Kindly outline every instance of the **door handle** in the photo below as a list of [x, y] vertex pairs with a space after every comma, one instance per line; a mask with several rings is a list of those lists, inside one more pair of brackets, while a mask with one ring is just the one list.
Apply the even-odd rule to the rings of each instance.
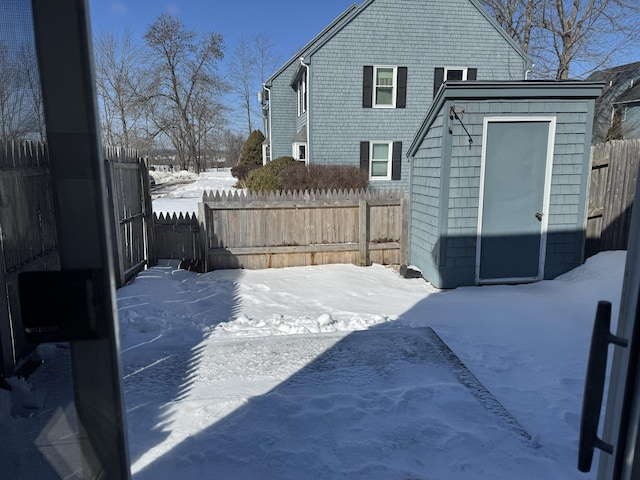
[[539, 212], [538, 211], [535, 215], [535, 217], [538, 221], [542, 221], [543, 214]]
[[590, 472], [595, 447], [609, 454], [613, 453], [613, 445], [607, 443], [598, 437], [598, 429], [603, 397], [609, 344], [613, 344], [627, 348], [628, 343], [626, 339], [614, 335], [610, 332], [611, 314], [611, 303], [606, 301], [599, 301], [594, 324], [587, 369], [582, 409], [578, 456], [578, 469], [582, 472]]

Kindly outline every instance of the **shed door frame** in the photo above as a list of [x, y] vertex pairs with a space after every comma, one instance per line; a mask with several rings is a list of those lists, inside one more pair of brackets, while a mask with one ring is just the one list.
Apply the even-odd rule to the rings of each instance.
[[[475, 280], [477, 284], [514, 283], [537, 281], [544, 278], [544, 273], [550, 197], [556, 125], [556, 116], [497, 116], [495, 117], [485, 117], [483, 121], [483, 132], [478, 213]], [[507, 123], [511, 122], [541, 122], [549, 124], [544, 186], [543, 197], [543, 207], [541, 225], [541, 231], [538, 275], [534, 277], [517, 277], [486, 279], [480, 279], [480, 272], [481, 246], [482, 233], [486, 164], [488, 128], [490, 123]]]

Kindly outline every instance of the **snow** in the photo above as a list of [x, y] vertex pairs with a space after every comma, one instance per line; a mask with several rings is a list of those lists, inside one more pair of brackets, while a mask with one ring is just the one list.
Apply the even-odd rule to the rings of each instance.
[[[522, 285], [504, 285], [438, 290], [422, 279], [403, 279], [393, 267], [338, 265], [261, 270], [222, 270], [200, 274], [177, 269], [171, 261], [143, 272], [117, 294], [127, 421], [133, 479], [573, 479], [595, 478], [595, 471], [585, 475], [576, 470], [579, 426], [586, 362], [597, 300], [610, 300], [617, 318], [626, 252], [605, 252], [592, 257], [582, 266], [554, 280]], [[44, 345], [40, 350], [47, 363], [26, 381], [19, 390], [25, 398], [39, 394], [31, 419], [1, 413], [23, 401], [0, 390], [0, 426], [6, 430], [38, 420], [39, 408], [50, 408], [41, 394], [51, 388], [51, 369], [68, 351]], [[220, 172], [213, 172], [156, 201], [163, 209], [198, 201], [208, 177], [216, 186], [223, 184]], [[439, 338], [454, 352], [448, 357]]]
[[152, 190], [153, 208], [154, 212], [158, 214], [188, 213], [197, 213], [197, 204], [201, 201], [204, 191], [237, 191], [234, 187], [237, 180], [230, 175], [230, 168], [217, 168], [219, 169], [208, 170], [197, 175], [188, 171], [181, 171], [171, 172], [159, 169], [150, 172], [156, 182], [156, 188]]

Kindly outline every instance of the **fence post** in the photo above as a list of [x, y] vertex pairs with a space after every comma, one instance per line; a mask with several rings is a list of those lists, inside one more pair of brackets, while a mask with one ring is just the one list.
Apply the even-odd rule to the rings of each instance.
[[[14, 347], [12, 340], [13, 335], [11, 331], [12, 325], [9, 309], [9, 292], [5, 280], [6, 271], [3, 252], [0, 248], [0, 378], [12, 375], [15, 366]], [[0, 245], [3, 239], [0, 236]]]
[[400, 265], [406, 265], [409, 263], [409, 241], [410, 231], [409, 227], [410, 221], [410, 214], [409, 201], [405, 194], [401, 194], [401, 205], [400, 203], [401, 213], [400, 211], [402, 225], [401, 228], [400, 251]]
[[203, 274], [209, 271], [209, 260], [208, 256], [209, 250], [209, 218], [210, 210], [206, 202], [202, 201], [198, 203], [198, 215], [199, 233], [200, 251]]
[[368, 266], [369, 264], [368, 239], [369, 241], [369, 214], [368, 203], [366, 199], [360, 199], [359, 202], [359, 266]]
[[111, 224], [112, 226], [111, 239], [113, 247], [113, 260], [116, 283], [116, 287], [119, 288], [125, 285], [125, 279], [124, 264], [122, 256], [124, 255], [121, 235], [119, 217], [117, 211], [118, 202], [114, 194], [114, 183], [113, 176], [114, 162], [107, 158], [105, 161], [105, 168], [107, 192], [107, 200], [110, 207], [108, 210], [111, 214]]
[[150, 192], [149, 172], [143, 158], [139, 158], [141, 180], [142, 182], [142, 197], [141, 201], [143, 206], [144, 224], [146, 240], [146, 245], [147, 267], [151, 267], [157, 265], [157, 258], [154, 240], [154, 221], [152, 205], [152, 200]]

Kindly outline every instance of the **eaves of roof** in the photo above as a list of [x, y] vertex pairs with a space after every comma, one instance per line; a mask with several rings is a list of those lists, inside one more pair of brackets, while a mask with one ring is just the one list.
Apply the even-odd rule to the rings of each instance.
[[412, 157], [417, 152], [429, 129], [437, 117], [440, 111], [448, 100], [462, 100], [511, 99], [538, 99], [569, 98], [589, 98], [594, 99], [599, 96], [604, 86], [603, 82], [590, 82], [574, 80], [567, 81], [450, 81], [443, 83], [436, 95], [407, 152], [407, 157]]
[[629, 88], [616, 98], [612, 103], [616, 104], [625, 103], [636, 101], [640, 101], [640, 81], [633, 86]]

